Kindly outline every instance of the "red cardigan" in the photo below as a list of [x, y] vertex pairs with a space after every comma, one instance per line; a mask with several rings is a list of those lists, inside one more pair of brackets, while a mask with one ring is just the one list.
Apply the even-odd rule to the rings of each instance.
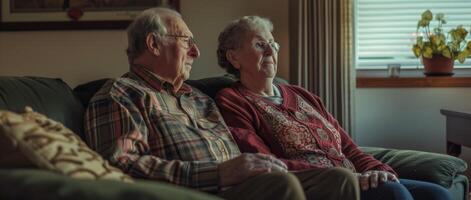
[[261, 153], [273, 155], [281, 160], [288, 166], [289, 170], [300, 170], [312, 168], [339, 167], [345, 167], [357, 172], [364, 172], [368, 170], [384, 170], [396, 174], [391, 167], [362, 152], [341, 127], [337, 121], [326, 110], [319, 98], [301, 87], [286, 85], [279, 85], [283, 101], [282, 105], [277, 105], [251, 92], [239, 83], [230, 88], [224, 89], [217, 94], [216, 101], [225, 120], [230, 129], [233, 136], [242, 152]]

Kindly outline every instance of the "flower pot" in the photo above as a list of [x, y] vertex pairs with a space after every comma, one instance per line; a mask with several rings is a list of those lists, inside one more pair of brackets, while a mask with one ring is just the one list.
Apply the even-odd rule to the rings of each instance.
[[448, 58], [440, 54], [434, 54], [432, 58], [428, 58], [422, 57], [422, 59], [424, 66], [424, 74], [427, 76], [451, 76], [455, 73], [453, 73], [454, 60], [450, 58]]

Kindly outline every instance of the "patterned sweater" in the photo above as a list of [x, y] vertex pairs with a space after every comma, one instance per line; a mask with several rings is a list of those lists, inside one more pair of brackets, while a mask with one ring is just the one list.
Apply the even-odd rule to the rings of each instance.
[[363, 172], [369, 170], [384, 170], [396, 174], [391, 167], [377, 160], [361, 151], [339, 124], [326, 110], [319, 98], [301, 87], [286, 85], [279, 85], [283, 102], [279, 105], [253, 93], [239, 83], [230, 88], [224, 89], [217, 94], [216, 101], [225, 120], [242, 152], [262, 153], [274, 155], [286, 163], [289, 169], [294, 171], [312, 168], [344, 167], [356, 172]]

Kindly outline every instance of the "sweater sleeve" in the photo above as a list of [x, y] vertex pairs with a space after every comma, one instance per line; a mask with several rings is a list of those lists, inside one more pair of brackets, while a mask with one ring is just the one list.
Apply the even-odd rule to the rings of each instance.
[[232, 88], [228, 88], [219, 92], [215, 98], [221, 113], [233, 136], [241, 152], [252, 153], [260, 153], [272, 155], [285, 163], [290, 171], [296, 171], [306, 169], [318, 168], [318, 167], [307, 162], [299, 160], [287, 159], [281, 158], [273, 153], [269, 146], [260, 136], [260, 122], [255, 109], [250, 104], [239, 92]]
[[340, 134], [341, 138], [342, 153], [352, 162], [358, 172], [364, 172], [370, 170], [376, 170], [387, 171], [397, 175], [397, 173], [388, 165], [383, 163], [376, 159], [372, 156], [362, 152], [349, 136], [345, 130], [341, 127], [339, 123], [325, 108], [320, 98], [311, 93], [304, 89], [299, 87], [294, 88], [300, 93], [314, 105], [317, 109], [335, 128]]

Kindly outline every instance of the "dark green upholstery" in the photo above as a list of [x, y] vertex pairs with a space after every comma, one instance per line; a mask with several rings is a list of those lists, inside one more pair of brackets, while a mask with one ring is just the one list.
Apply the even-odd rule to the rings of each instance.
[[[197, 80], [187, 80], [186, 83], [200, 90], [209, 96], [214, 99], [216, 95], [220, 90], [224, 88], [229, 87], [237, 81], [232, 75], [224, 75], [226, 76], [215, 77], [205, 78]], [[289, 83], [285, 80], [277, 77], [274, 79], [274, 83], [279, 84], [285, 84]]]
[[79, 100], [74, 94], [68, 85], [60, 79], [45, 78], [39, 77], [0, 77], [0, 109], [5, 109], [17, 112], [23, 112], [25, 106], [30, 106], [37, 112], [42, 113], [55, 120], [63, 123], [64, 125], [80, 135], [83, 131], [83, 118], [84, 108]]
[[420, 151], [390, 149], [370, 147], [362, 147], [361, 149], [365, 152], [372, 155], [377, 159], [391, 166], [398, 174], [400, 178], [426, 181], [438, 184], [450, 190], [455, 200], [456, 199], [467, 199], [469, 184], [467, 177], [463, 175], [467, 168], [467, 163], [459, 158], [442, 154], [432, 153]]
[[184, 83], [186, 83], [200, 90], [212, 98], [214, 98], [215, 97], [217, 92], [223, 88], [230, 87], [235, 81], [235, 80], [231, 78], [226, 76], [227, 77], [216, 77], [206, 78], [198, 80], [188, 80]]
[[74, 88], [74, 92], [76, 95], [80, 100], [85, 108], [87, 107], [88, 103], [93, 96], [107, 81], [112, 80], [110, 79], [105, 78], [103, 79], [102, 79], [91, 81], [90, 82], [79, 85], [78, 86]]
[[421, 180], [433, 182], [448, 188], [453, 184], [453, 177], [463, 173], [467, 168], [467, 164], [462, 159], [442, 154], [433, 153], [409, 150], [401, 150], [367, 147], [362, 147], [362, 150], [372, 155], [377, 159], [393, 167], [402, 179], [403, 178]]
[[83, 180], [75, 179], [44, 170], [34, 169], [16, 169], [12, 170], [6, 169], [0, 169], [0, 199], [21, 200], [56, 200], [60, 199], [75, 200], [170, 200], [215, 200], [220, 198], [192, 190], [159, 182], [151, 181], [138, 180], [134, 183], [126, 183], [117, 181], [105, 180]]
[[[79, 180], [44, 170], [38, 169], [3, 169], [0, 165], [0, 199], [13, 199], [17, 200], [21, 199], [50, 200], [60, 199], [95, 200], [101, 199], [118, 200], [160, 199], [171, 200], [187, 199], [206, 200], [219, 199], [219, 198], [188, 189], [154, 181], [147, 181], [139, 180], [134, 184], [112, 181], [101, 180], [97, 181], [91, 180]], [[0, 109], [4, 109], [19, 112], [23, 112], [25, 106], [30, 106], [36, 111], [44, 114], [53, 119], [62, 123], [76, 133], [83, 133], [83, 121], [84, 107], [80, 99], [85, 99], [88, 103], [89, 97], [78, 98], [68, 85], [59, 79], [35, 77], [0, 77]], [[83, 92], [94, 92], [101, 87], [102, 82], [94, 83], [92, 89], [82, 89]], [[85, 93], [77, 93], [81, 95], [85, 94], [90, 95]]]

